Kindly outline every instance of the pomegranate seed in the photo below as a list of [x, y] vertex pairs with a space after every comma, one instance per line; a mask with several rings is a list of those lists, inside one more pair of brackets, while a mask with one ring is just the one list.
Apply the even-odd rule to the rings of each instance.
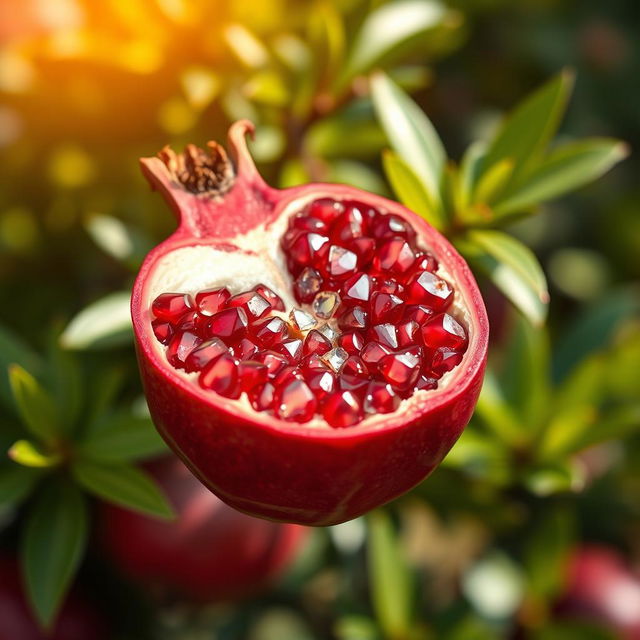
[[339, 306], [341, 301], [339, 295], [333, 291], [320, 291], [315, 297], [313, 303], [313, 310], [316, 316], [322, 319], [331, 319]]
[[323, 360], [321, 355], [317, 353], [313, 353], [304, 357], [301, 362], [301, 367], [306, 370], [329, 370], [329, 365]]
[[267, 300], [274, 310], [280, 311], [284, 311], [285, 307], [283, 302], [281, 298], [272, 290], [264, 284], [259, 284], [253, 289], [258, 293]]
[[439, 378], [447, 372], [452, 370], [457, 365], [461, 362], [463, 355], [462, 353], [446, 347], [440, 347], [434, 351], [431, 367], [431, 372], [435, 377]]
[[257, 354], [254, 358], [254, 360], [267, 366], [269, 377], [273, 378], [285, 367], [287, 366], [288, 362], [287, 358], [282, 354], [272, 351], [265, 351]]
[[244, 310], [250, 323], [270, 312], [272, 307], [266, 299], [258, 293], [254, 291], [250, 291], [244, 293], [238, 294], [230, 298], [227, 303], [227, 307], [238, 307]]
[[406, 389], [414, 384], [420, 374], [421, 360], [406, 349], [401, 351], [384, 356], [380, 361], [379, 366], [380, 371], [386, 380], [395, 387]]
[[281, 342], [288, 334], [288, 328], [286, 323], [279, 317], [267, 317], [254, 323], [251, 328], [251, 332], [256, 339], [262, 346], [271, 347], [277, 343]]
[[229, 340], [233, 340], [240, 337], [246, 330], [248, 323], [247, 315], [243, 309], [239, 307], [227, 309], [214, 314], [211, 318], [208, 325], [208, 332], [211, 337], [219, 337]]
[[323, 221], [317, 218], [312, 217], [302, 214], [300, 214], [293, 217], [290, 224], [291, 228], [315, 233], [324, 234], [328, 229], [328, 225]]
[[313, 316], [305, 311], [300, 309], [292, 309], [289, 316], [291, 324], [298, 333], [302, 333], [315, 327], [317, 323]]
[[317, 218], [326, 223], [330, 223], [344, 211], [344, 206], [343, 204], [330, 199], [320, 199], [311, 203], [309, 207], [309, 215], [312, 217]]
[[357, 329], [366, 329], [369, 325], [369, 313], [362, 307], [356, 306], [350, 309], [349, 309], [338, 318], [338, 324], [339, 328], [344, 330]]
[[453, 290], [447, 282], [438, 276], [428, 271], [425, 271], [414, 274], [409, 281], [408, 286], [409, 297], [408, 302], [412, 303], [425, 304], [433, 308], [437, 311], [443, 311], [448, 307], [453, 298]]
[[372, 321], [377, 324], [389, 322], [394, 323], [399, 320], [403, 310], [402, 303], [402, 299], [393, 294], [375, 291], [371, 297], [371, 309]]
[[344, 428], [355, 424], [361, 421], [363, 417], [362, 407], [356, 396], [352, 391], [344, 390], [329, 395], [323, 403], [323, 417], [329, 425], [335, 428]]
[[369, 382], [369, 378], [356, 375], [342, 373], [339, 378], [339, 386], [341, 390], [352, 391], [361, 402], [364, 398], [365, 391]]
[[229, 352], [228, 348], [220, 338], [214, 338], [201, 344], [190, 352], [186, 358], [184, 367], [187, 372], [201, 371], [207, 364], [223, 354]]
[[332, 277], [338, 279], [342, 279], [347, 277], [355, 272], [357, 265], [357, 255], [349, 250], [337, 245], [332, 245], [329, 250], [327, 273]]
[[330, 234], [332, 239], [336, 242], [343, 244], [351, 240], [364, 236], [366, 226], [363, 214], [356, 206], [349, 206], [344, 214], [334, 221], [331, 227]]
[[292, 380], [303, 380], [304, 377], [300, 369], [293, 365], [286, 367], [280, 371], [278, 373], [273, 380], [276, 389], [283, 385], [289, 384]]
[[274, 385], [267, 381], [264, 385], [255, 387], [255, 388], [248, 391], [249, 400], [253, 408], [257, 411], [265, 411], [273, 408], [275, 389]]
[[358, 354], [364, 346], [364, 339], [361, 333], [354, 331], [350, 331], [340, 335], [337, 341], [338, 345], [350, 354]]
[[204, 368], [199, 377], [199, 383], [201, 387], [212, 390], [220, 395], [231, 398], [235, 398], [239, 397], [241, 390], [238, 378], [238, 367], [233, 357], [229, 354], [223, 354]]
[[329, 248], [329, 238], [325, 236], [315, 233], [300, 232], [287, 251], [287, 256], [294, 262], [302, 266], [315, 266], [324, 262]]
[[380, 215], [371, 223], [371, 235], [378, 239], [385, 239], [394, 236], [401, 236], [407, 239], [413, 244], [415, 240], [415, 231], [402, 219], [394, 215]]
[[302, 339], [294, 339], [286, 340], [275, 347], [276, 351], [286, 356], [290, 362], [297, 362], [303, 354], [303, 344]]
[[411, 320], [416, 322], [420, 325], [425, 324], [423, 323], [435, 314], [432, 309], [423, 305], [409, 305], [405, 307], [404, 314], [404, 320], [406, 321]]
[[395, 392], [391, 385], [378, 381], [371, 381], [368, 385], [366, 392], [364, 403], [364, 409], [366, 413], [378, 413], [383, 414], [390, 413], [396, 410], [400, 404], [401, 398]]
[[242, 338], [231, 350], [235, 357], [241, 360], [248, 360], [252, 358], [259, 350], [258, 346], [253, 342], [247, 338]]
[[418, 379], [415, 384], [415, 390], [431, 390], [437, 388], [438, 379], [434, 378], [423, 375], [421, 375]]
[[211, 316], [224, 308], [231, 295], [227, 288], [217, 288], [198, 292], [195, 297], [195, 302], [198, 309], [201, 314], [207, 316]]
[[392, 351], [386, 346], [378, 342], [372, 341], [365, 345], [360, 354], [362, 359], [368, 367], [372, 370], [376, 369], [378, 364], [383, 357]]
[[170, 364], [176, 368], [184, 368], [186, 359], [193, 350], [201, 344], [202, 338], [196, 334], [190, 331], [177, 331], [172, 338], [167, 348], [166, 355]]
[[340, 347], [336, 347], [321, 357], [321, 358], [335, 373], [339, 373], [347, 359], [348, 359], [349, 355], [345, 350]]
[[415, 343], [420, 334], [419, 331], [420, 328], [417, 322], [411, 320], [400, 324], [397, 328], [398, 343], [400, 347], [406, 347]]
[[179, 293], [163, 293], [156, 297], [151, 306], [151, 313], [157, 318], [170, 322], [172, 325], [176, 325], [180, 318], [190, 311], [194, 310], [194, 302], [190, 295]]
[[424, 343], [428, 347], [435, 349], [439, 347], [448, 347], [454, 349], [460, 349], [467, 343], [467, 337], [464, 329], [451, 315], [444, 313], [436, 316], [424, 325], [421, 331]]
[[369, 332], [370, 339], [380, 343], [393, 349], [398, 349], [398, 341], [396, 328], [393, 324], [387, 323], [377, 325], [373, 326]]
[[423, 271], [427, 271], [434, 272], [438, 269], [438, 262], [431, 254], [425, 253], [424, 254], [420, 253], [417, 257], [416, 261], [412, 267], [413, 272]]
[[376, 279], [375, 287], [378, 292], [391, 294], [395, 295], [399, 297], [403, 297], [405, 289], [402, 285], [395, 281], [389, 280], [382, 280]]
[[303, 353], [307, 355], [315, 353], [315, 354], [322, 355], [331, 350], [332, 346], [331, 342], [317, 330], [313, 330], [308, 333], [305, 339], [303, 347]]
[[365, 363], [360, 357], [355, 355], [351, 355], [345, 362], [341, 370], [341, 374], [354, 376], [365, 377], [369, 375], [369, 373]]
[[376, 243], [373, 238], [365, 237], [359, 237], [347, 243], [345, 247], [357, 255], [360, 268], [363, 268], [369, 264], [375, 255]]
[[317, 402], [316, 398], [309, 386], [302, 380], [296, 379], [281, 387], [277, 388], [274, 400], [275, 413], [280, 419], [302, 423], [310, 420], [313, 416], [316, 410]]
[[243, 391], [248, 391], [267, 382], [269, 373], [268, 368], [265, 364], [255, 361], [247, 361], [238, 363], [238, 372], [240, 384]]
[[206, 316], [202, 315], [195, 311], [191, 311], [182, 316], [177, 327], [183, 330], [188, 330], [198, 334], [203, 337], [207, 337], [207, 326], [210, 319]]
[[294, 293], [298, 301], [304, 303], [310, 303], [321, 288], [322, 282], [322, 278], [318, 272], [314, 269], [307, 267], [300, 274], [297, 278], [294, 284]]
[[338, 334], [327, 322], [325, 324], [318, 326], [318, 331], [332, 343], [337, 339]]
[[405, 239], [397, 237], [389, 240], [380, 247], [373, 259], [372, 264], [374, 269], [379, 273], [385, 274], [390, 272], [400, 275], [407, 273], [411, 268], [415, 261], [414, 251]]
[[334, 392], [337, 388], [337, 377], [333, 372], [326, 370], [327, 371], [317, 370], [308, 370], [304, 375], [307, 384], [318, 400], [322, 400], [329, 394]]
[[354, 275], [346, 281], [342, 288], [342, 302], [345, 304], [361, 304], [364, 302], [368, 302], [371, 294], [371, 278], [366, 274], [360, 273]]
[[167, 345], [173, 335], [174, 330], [171, 324], [167, 321], [156, 319], [151, 322], [154, 334], [158, 341], [165, 345]]

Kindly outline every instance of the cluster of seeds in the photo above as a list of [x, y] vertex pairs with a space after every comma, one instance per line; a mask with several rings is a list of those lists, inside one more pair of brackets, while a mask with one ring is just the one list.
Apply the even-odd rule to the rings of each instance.
[[415, 231], [401, 218], [381, 212], [360, 203], [323, 199], [314, 201], [291, 219], [281, 242], [289, 270], [294, 279], [293, 292], [300, 306], [287, 313], [282, 299], [264, 284], [233, 296], [227, 288], [200, 291], [194, 296], [181, 293], [161, 293], [152, 304], [154, 336], [166, 347], [166, 357], [173, 367], [198, 374], [198, 385], [228, 398], [238, 398], [245, 392], [255, 411], [266, 411], [283, 420], [304, 423], [320, 413], [331, 427], [346, 427], [359, 423], [367, 414], [392, 412], [417, 390], [435, 389], [442, 375], [460, 363], [469, 342], [464, 328], [448, 311], [455, 293], [449, 283], [437, 275], [438, 265], [434, 257], [417, 246]]

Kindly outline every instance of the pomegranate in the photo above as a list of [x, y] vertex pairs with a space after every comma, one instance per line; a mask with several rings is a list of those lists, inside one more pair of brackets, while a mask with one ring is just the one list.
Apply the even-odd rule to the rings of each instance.
[[171, 457], [147, 464], [147, 468], [159, 482], [173, 503], [178, 517], [175, 522], [166, 522], [108, 504], [103, 505], [101, 513], [101, 536], [107, 551], [124, 574], [143, 585], [157, 587], [165, 592], [197, 601], [228, 600], [251, 594], [278, 576], [295, 557], [308, 530], [297, 525], [270, 522], [245, 515], [227, 506], [203, 486], [177, 458]]
[[31, 612], [24, 597], [21, 577], [16, 559], [3, 552], [0, 556], [0, 640], [88, 640], [102, 640], [108, 637], [105, 621], [95, 608], [76, 592], [71, 592], [65, 602], [51, 631], [47, 633], [40, 629]]
[[611, 548], [598, 545], [588, 545], [576, 549], [570, 559], [564, 592], [558, 607], [559, 614], [565, 617], [584, 619], [601, 623], [617, 631], [625, 640], [640, 640], [640, 575], [631, 571], [621, 554]]
[[329, 525], [351, 519], [402, 494], [420, 482], [445, 456], [470, 418], [481, 386], [486, 358], [488, 325], [483, 302], [470, 270], [448, 241], [418, 216], [395, 202], [344, 185], [312, 184], [284, 190], [269, 188], [258, 174], [246, 147], [246, 134], [254, 132], [251, 123], [241, 120], [230, 127], [229, 140], [235, 166], [220, 146], [210, 142], [208, 153], [190, 144], [182, 155], [165, 148], [157, 158], [141, 160], [144, 175], [164, 196], [181, 221], [176, 232], [148, 255], [133, 287], [132, 314], [142, 379], [154, 422], [165, 439], [203, 483], [227, 503], [250, 514], [272, 519], [312, 525]]

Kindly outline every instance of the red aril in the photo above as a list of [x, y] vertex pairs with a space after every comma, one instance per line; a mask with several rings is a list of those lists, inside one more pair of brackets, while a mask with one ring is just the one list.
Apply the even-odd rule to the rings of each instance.
[[[158, 158], [142, 160], [143, 172], [180, 217], [179, 230], [147, 256], [133, 290], [132, 309], [141, 372], [153, 419], [168, 443], [211, 490], [235, 508], [267, 518], [318, 525], [332, 524], [353, 518], [403, 493], [422, 480], [442, 460], [471, 416], [484, 373], [487, 341], [487, 317], [477, 286], [466, 264], [442, 236], [419, 217], [395, 202], [343, 185], [311, 184], [280, 191], [265, 185], [248, 155], [244, 136], [253, 129], [247, 121], [234, 124], [229, 135], [235, 163], [213, 142], [208, 152], [189, 145], [182, 155], [165, 149]], [[187, 356], [186, 371], [169, 346], [183, 330], [202, 339]], [[228, 350], [205, 363], [198, 350], [217, 338]], [[267, 366], [267, 381], [259, 376], [250, 360]]]

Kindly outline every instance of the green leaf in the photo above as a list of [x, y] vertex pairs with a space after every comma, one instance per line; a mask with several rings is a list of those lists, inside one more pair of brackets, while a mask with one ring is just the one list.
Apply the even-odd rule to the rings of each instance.
[[459, 169], [459, 192], [455, 200], [458, 211], [461, 215], [472, 201], [477, 183], [481, 174], [482, 167], [487, 151], [487, 145], [482, 141], [476, 141], [469, 146], [465, 152], [462, 158]]
[[7, 408], [13, 410], [15, 406], [8, 375], [8, 369], [11, 364], [17, 364], [37, 375], [42, 371], [43, 367], [42, 359], [25, 343], [15, 334], [4, 327], [0, 326], [0, 401]]
[[88, 517], [86, 505], [82, 495], [73, 485], [55, 482], [45, 488], [29, 514], [22, 542], [22, 566], [29, 599], [38, 619], [43, 626], [50, 628], [81, 561], [86, 546], [88, 531]]
[[52, 346], [47, 369], [46, 386], [52, 392], [61, 430], [67, 434], [71, 433], [76, 425], [84, 404], [84, 375], [76, 356], [62, 349], [58, 341]]
[[167, 451], [167, 447], [150, 420], [145, 418], [138, 418], [126, 413], [121, 413], [109, 419], [97, 429], [91, 432], [78, 447], [79, 455], [101, 462], [129, 462], [151, 457]]
[[134, 467], [123, 464], [104, 464], [80, 460], [73, 465], [72, 471], [74, 476], [80, 485], [90, 492], [103, 499], [136, 511], [165, 519], [175, 518], [173, 510], [151, 477]]
[[130, 311], [130, 291], [123, 291], [110, 294], [101, 299], [90, 304], [73, 318], [60, 337], [61, 345], [69, 349], [77, 349], [106, 348], [129, 344], [133, 338]]
[[40, 473], [34, 470], [13, 464], [8, 464], [0, 467], [0, 508], [10, 506], [16, 506], [22, 502], [31, 492], [37, 481], [41, 477]]
[[422, 183], [410, 167], [395, 153], [388, 150], [383, 153], [383, 164], [385, 173], [396, 195], [405, 206], [421, 216], [430, 224], [439, 230], [443, 230], [447, 224], [444, 215], [432, 206], [432, 199]]
[[577, 463], [572, 459], [566, 459], [543, 463], [532, 468], [527, 467], [523, 478], [523, 483], [530, 492], [539, 498], [547, 498], [556, 494], [565, 494], [569, 492], [577, 493], [584, 489], [586, 480], [584, 466]]
[[372, 98], [376, 114], [393, 148], [403, 160], [415, 173], [424, 184], [425, 189], [429, 194], [433, 207], [439, 209], [441, 205], [440, 184], [446, 159], [446, 154], [441, 141], [431, 122], [415, 102], [383, 73], [379, 72], [373, 75], [371, 79]]
[[510, 159], [514, 164], [514, 171], [511, 179], [514, 184], [519, 177], [538, 163], [548, 144], [555, 134], [565, 110], [573, 85], [573, 72], [563, 71], [523, 101], [506, 119], [491, 143], [483, 164], [483, 173], [490, 167], [505, 159]]
[[346, 42], [346, 37], [343, 17], [331, 0], [318, 0], [309, 15], [309, 38], [315, 50], [316, 74], [320, 87], [331, 85], [344, 65]]
[[272, 70], [261, 70], [250, 76], [242, 88], [244, 95], [249, 99], [253, 101], [264, 105], [281, 108], [290, 101], [290, 91], [284, 78], [278, 73]]
[[568, 193], [600, 177], [628, 155], [628, 147], [619, 141], [610, 139], [592, 139], [564, 145], [551, 152], [540, 165], [522, 179], [516, 188], [510, 190], [495, 206], [495, 211], [499, 218], [523, 211], [537, 204]]
[[503, 232], [492, 230], [473, 230], [455, 243], [458, 248], [473, 265], [487, 275], [520, 312], [535, 326], [542, 326], [546, 319], [549, 296], [545, 277], [540, 265], [532, 251], [518, 240]]
[[101, 370], [99, 375], [95, 377], [90, 386], [89, 396], [90, 400], [88, 404], [84, 433], [92, 432], [102, 421], [105, 415], [110, 412], [111, 408], [123, 386], [125, 379], [125, 370], [119, 367], [114, 367], [106, 370]]
[[500, 194], [504, 189], [514, 170], [514, 164], [512, 159], [508, 158], [504, 158], [492, 166], [487, 169], [479, 180], [475, 192], [474, 200], [481, 203], [490, 204], [495, 201]]
[[27, 440], [19, 440], [13, 444], [8, 453], [9, 457], [15, 462], [25, 467], [40, 468], [48, 468], [56, 466], [62, 461], [60, 454], [56, 453], [49, 453], [43, 450], [34, 443]]
[[364, 616], [346, 615], [338, 618], [334, 626], [334, 631], [335, 635], [338, 640], [381, 640], [376, 626], [373, 620]]
[[407, 636], [412, 626], [411, 614], [412, 602], [412, 585], [409, 570], [401, 553], [399, 544], [395, 537], [393, 527], [388, 515], [384, 510], [378, 509], [367, 516], [369, 538], [367, 551], [369, 580], [371, 587], [373, 604], [377, 619], [385, 637], [394, 638], [402, 638]]
[[399, 48], [405, 48], [413, 42], [423, 39], [428, 31], [441, 25], [449, 14], [447, 8], [439, 2], [431, 0], [397, 0], [381, 6], [367, 14], [355, 36], [338, 84], [340, 88], [344, 88], [354, 76], [366, 73]]
[[25, 426], [30, 433], [46, 442], [54, 439], [59, 432], [59, 425], [53, 400], [49, 394], [27, 370], [15, 364], [9, 367], [9, 378], [14, 400]]

